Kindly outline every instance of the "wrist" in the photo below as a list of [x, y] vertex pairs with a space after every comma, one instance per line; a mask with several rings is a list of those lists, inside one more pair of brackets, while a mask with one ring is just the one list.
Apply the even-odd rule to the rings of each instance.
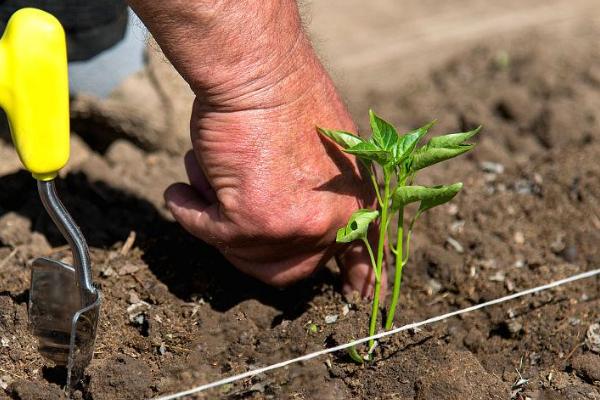
[[130, 0], [131, 5], [146, 24], [165, 54], [198, 95], [210, 99], [214, 97], [227, 97], [227, 92], [239, 96], [246, 90], [250, 91], [271, 85], [275, 81], [291, 74], [305, 64], [312, 61], [310, 44], [302, 28], [296, 0], [257, 0], [253, 1], [225, 0], [208, 0], [155, 2], [146, 0]]

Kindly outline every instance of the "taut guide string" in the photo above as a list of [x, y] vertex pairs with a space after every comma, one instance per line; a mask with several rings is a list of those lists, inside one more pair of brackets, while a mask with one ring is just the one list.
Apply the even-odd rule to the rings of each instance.
[[469, 313], [483, 308], [502, 303], [518, 298], [548, 290], [563, 285], [576, 281], [589, 278], [600, 274], [600, 269], [595, 269], [559, 280], [540, 286], [532, 288], [496, 299], [421, 321], [409, 324], [390, 330], [349, 342], [341, 345], [306, 354], [302, 356], [284, 361], [264, 367], [250, 370], [246, 372], [201, 385], [194, 388], [176, 393], [155, 398], [155, 400], [170, 400], [197, 393], [226, 384], [231, 383], [266, 372], [277, 369], [296, 363], [309, 360], [324, 355], [342, 350], [373, 340], [379, 339], [405, 331], [442, 321], [458, 315]]

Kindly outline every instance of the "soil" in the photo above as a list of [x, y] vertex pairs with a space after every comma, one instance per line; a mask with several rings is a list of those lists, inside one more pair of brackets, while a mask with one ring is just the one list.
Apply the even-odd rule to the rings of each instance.
[[[600, 47], [592, 31], [574, 46], [550, 46], [547, 37], [531, 35], [498, 45], [492, 41], [456, 55], [445, 64], [394, 93], [373, 90], [364, 101], [381, 114], [408, 129], [438, 117], [437, 134], [485, 125], [475, 151], [455, 162], [434, 168], [418, 179], [424, 184], [464, 181], [465, 188], [452, 204], [431, 211], [418, 222], [396, 325], [422, 320], [600, 266], [600, 165], [597, 160], [600, 149]], [[100, 144], [86, 137], [86, 130], [110, 129], [111, 124], [78, 115], [72, 162], [58, 184], [61, 195], [91, 244], [94, 276], [104, 296], [95, 356], [74, 398], [90, 399], [142, 399], [172, 393], [227, 376], [365, 336], [370, 302], [341, 295], [336, 265], [328, 264], [311, 278], [283, 291], [267, 287], [237, 272], [214, 250], [189, 236], [170, 219], [162, 203], [162, 189], [172, 181], [184, 179], [179, 154], [154, 142], [150, 148], [120, 129]], [[385, 339], [376, 347], [375, 362], [356, 366], [344, 352], [312, 360], [199, 394], [196, 398], [261, 399], [600, 399], [600, 355], [585, 339], [589, 328], [600, 321], [600, 279], [592, 278]], [[68, 261], [70, 256], [60, 236], [41, 207], [32, 180], [10, 156], [6, 137], [0, 147], [3, 157], [0, 204], [0, 399], [63, 399], [64, 370], [47, 364], [35, 350], [36, 342], [27, 330], [28, 266], [34, 257], [44, 255]], [[324, 322], [331, 315], [339, 316], [333, 324]]]

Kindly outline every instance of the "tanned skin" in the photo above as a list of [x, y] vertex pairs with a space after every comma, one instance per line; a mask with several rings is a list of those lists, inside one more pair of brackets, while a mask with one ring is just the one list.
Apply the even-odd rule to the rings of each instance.
[[372, 206], [374, 202], [368, 180], [364, 178], [354, 158], [345, 154], [334, 144], [317, 133], [315, 126], [356, 132], [356, 127], [328, 75], [319, 61], [302, 27], [296, 0], [129, 0], [130, 4], [146, 25], [168, 58], [196, 94], [190, 124], [192, 150], [184, 157], [189, 183], [176, 183], [165, 191], [166, 203], [175, 218], [189, 233], [214, 246], [238, 269], [271, 285], [284, 286], [306, 277], [335, 254], [340, 256], [344, 291], [357, 290], [365, 297], [372, 293], [373, 279], [368, 254], [361, 243], [342, 248], [335, 244], [335, 233], [356, 209]]

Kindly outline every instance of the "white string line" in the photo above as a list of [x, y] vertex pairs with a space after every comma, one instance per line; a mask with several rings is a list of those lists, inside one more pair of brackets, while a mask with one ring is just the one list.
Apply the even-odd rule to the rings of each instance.
[[155, 398], [155, 400], [170, 400], [193, 394], [260, 374], [269, 371], [281, 368], [291, 364], [312, 359], [324, 355], [346, 349], [368, 341], [383, 338], [404, 331], [441, 321], [456, 316], [508, 301], [531, 294], [537, 293], [579, 280], [588, 278], [600, 274], [600, 269], [595, 269], [546, 284], [486, 302], [414, 323], [406, 325], [347, 343], [307, 354], [302, 356], [284, 361], [264, 367], [250, 370], [246, 372], [232, 376], [209, 383], [184, 391], [173, 394]]

